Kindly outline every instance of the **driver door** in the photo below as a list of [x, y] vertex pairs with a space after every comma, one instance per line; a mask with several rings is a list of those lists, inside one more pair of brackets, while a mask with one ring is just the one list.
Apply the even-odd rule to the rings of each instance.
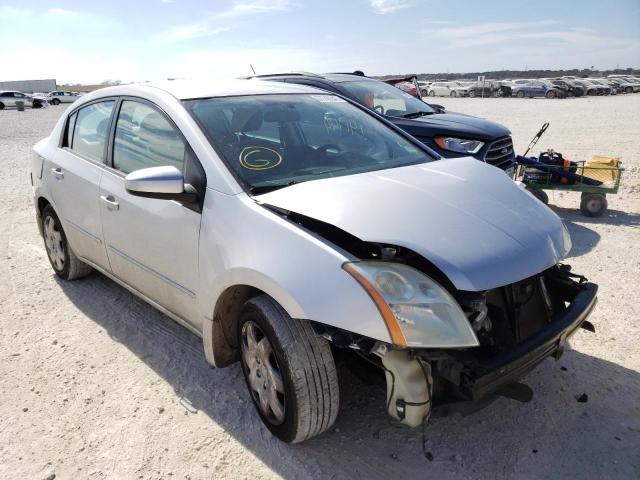
[[104, 239], [112, 273], [124, 282], [200, 331], [201, 321], [197, 314], [196, 299], [199, 278], [198, 249], [201, 212], [173, 200], [140, 197], [128, 193], [125, 187], [125, 176], [130, 172], [149, 167], [171, 165], [177, 167], [187, 178], [198, 163], [181, 133], [165, 114], [148, 102], [125, 99], [121, 104], [116, 122], [110, 168], [105, 169], [100, 182], [100, 193]]

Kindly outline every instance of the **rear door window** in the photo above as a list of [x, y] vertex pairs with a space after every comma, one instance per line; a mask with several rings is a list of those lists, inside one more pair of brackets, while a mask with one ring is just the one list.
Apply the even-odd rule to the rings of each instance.
[[99, 162], [104, 162], [105, 154], [105, 149], [108, 133], [110, 120], [112, 111], [115, 104], [115, 100], [108, 100], [102, 102], [94, 103], [78, 110], [72, 135], [71, 150], [91, 160]]

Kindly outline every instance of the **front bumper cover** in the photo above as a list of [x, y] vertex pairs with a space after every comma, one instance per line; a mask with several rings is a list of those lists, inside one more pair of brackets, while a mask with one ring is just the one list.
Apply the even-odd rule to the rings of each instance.
[[554, 316], [547, 328], [543, 329], [512, 349], [490, 359], [465, 366], [460, 373], [460, 392], [466, 399], [474, 401], [498, 392], [501, 388], [516, 381], [548, 357], [553, 356], [557, 359], [562, 355], [567, 339], [579, 329], [584, 324], [596, 305], [598, 286], [592, 283], [583, 283], [579, 292], [566, 310]]

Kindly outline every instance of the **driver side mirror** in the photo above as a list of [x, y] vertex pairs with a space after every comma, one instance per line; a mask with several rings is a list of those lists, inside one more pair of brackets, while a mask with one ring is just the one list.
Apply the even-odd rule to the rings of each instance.
[[129, 173], [125, 178], [125, 187], [128, 193], [135, 196], [160, 199], [175, 200], [184, 203], [197, 203], [198, 199], [198, 195], [194, 187], [188, 184], [185, 184], [183, 174], [174, 166], [160, 166], [141, 169]]

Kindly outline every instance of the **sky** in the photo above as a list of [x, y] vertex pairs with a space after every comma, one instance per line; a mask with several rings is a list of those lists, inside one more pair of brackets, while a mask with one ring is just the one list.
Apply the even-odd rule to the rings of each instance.
[[177, 78], [220, 79], [251, 75], [251, 64], [258, 74], [297, 71], [325, 72], [362, 70], [368, 75], [489, 71], [502, 69], [609, 68], [640, 67], [640, 0], [492, 0], [486, 1], [446, 0], [134, 0], [126, 1], [0, 0], [0, 80], [55, 78], [60, 83], [99, 83], [106, 80], [141, 81]]

